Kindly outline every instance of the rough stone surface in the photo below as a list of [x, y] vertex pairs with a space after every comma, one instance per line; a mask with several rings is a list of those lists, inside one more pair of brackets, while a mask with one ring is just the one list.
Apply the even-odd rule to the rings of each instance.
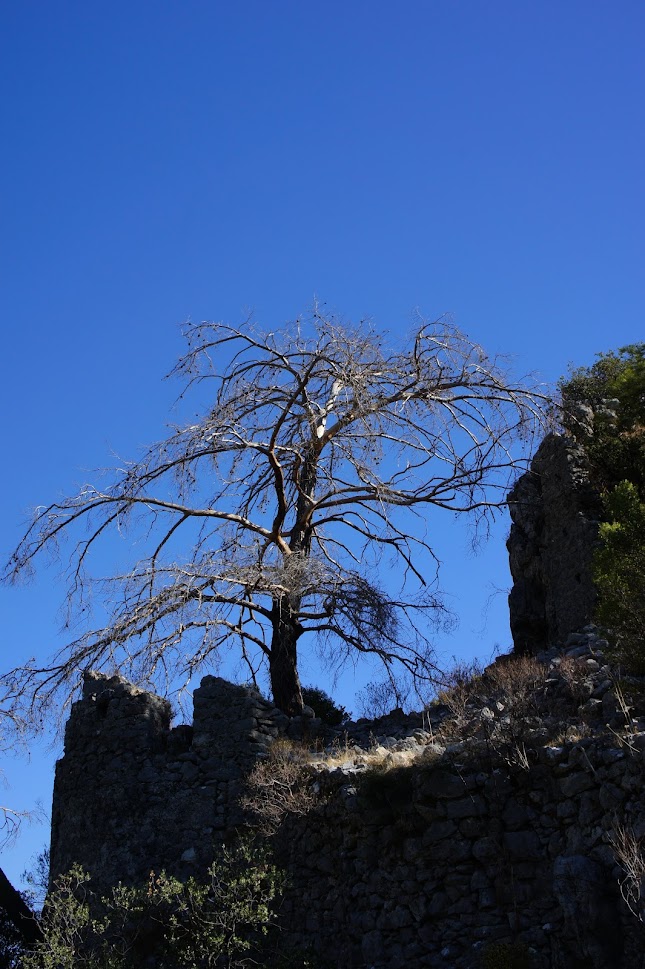
[[596, 598], [591, 571], [592, 556], [597, 538], [600, 513], [600, 498], [590, 479], [589, 465], [584, 448], [565, 435], [549, 434], [537, 450], [529, 471], [520, 477], [507, 497], [512, 523], [507, 545], [513, 585], [509, 598], [510, 622], [515, 651], [521, 653], [536, 653], [550, 643], [563, 643], [568, 635], [591, 621]]
[[[275, 856], [290, 876], [280, 911], [283, 946], [313, 949], [339, 969], [481, 969], [487, 946], [500, 942], [525, 947], [532, 969], [641, 969], [643, 928], [621, 899], [619, 881], [624, 877], [611, 842], [618, 824], [645, 835], [645, 709], [636, 709], [645, 681], [622, 682], [623, 721], [610, 728], [597, 718], [588, 723], [579, 710], [594, 692], [609, 710], [615, 709], [615, 674], [604, 661], [602, 640], [593, 628], [572, 635], [566, 649], [552, 648], [534, 660], [544, 674], [537, 678], [523, 719], [505, 717], [512, 699], [502, 693], [495, 677], [499, 662], [484, 671], [477, 695], [452, 724], [464, 738], [458, 743], [439, 742], [454, 716], [440, 703], [421, 714], [401, 714], [347, 725], [332, 767], [322, 750], [308, 767], [316, 802], [305, 816], [288, 816], [274, 837]], [[74, 705], [66, 731], [65, 754], [57, 767], [52, 830], [52, 871], [55, 876], [77, 860], [90, 872], [99, 891], [119, 881], [145, 883], [151, 869], [183, 876], [203, 873], [218, 841], [231, 835], [244, 819], [238, 801], [246, 775], [278, 735], [302, 732], [303, 724], [290, 721], [253, 690], [207, 676], [195, 694], [194, 724], [171, 728], [168, 703], [117, 678], [87, 677], [83, 699]], [[378, 770], [365, 763], [365, 754], [382, 747], [383, 759], [415, 757], [410, 765]]]
[[51, 868], [53, 877], [66, 870], [75, 859], [94, 874], [102, 890], [119, 881], [139, 882], [146, 871], [168, 869], [182, 878], [205, 869], [211, 861], [215, 842], [243, 819], [237, 800], [242, 779], [279, 733], [281, 714], [252, 688], [234, 685], [218, 677], [206, 676], [194, 696], [194, 724], [170, 728], [170, 703], [139, 689], [117, 676], [110, 678], [91, 673], [85, 677], [83, 699], [74, 704], [65, 732], [65, 756], [57, 763], [52, 814]]

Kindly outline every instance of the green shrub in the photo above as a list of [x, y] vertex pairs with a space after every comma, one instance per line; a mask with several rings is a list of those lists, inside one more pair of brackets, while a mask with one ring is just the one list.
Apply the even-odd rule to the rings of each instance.
[[645, 504], [640, 499], [635, 484], [624, 480], [606, 496], [605, 503], [607, 521], [600, 525], [601, 546], [594, 555], [594, 580], [600, 597], [596, 615], [599, 622], [608, 632], [616, 658], [629, 670], [636, 673], [645, 673]]
[[[601, 544], [594, 554], [593, 573], [598, 596], [595, 620], [606, 629], [616, 657], [629, 671], [645, 673], [645, 342], [624, 347], [616, 352], [601, 354], [591, 367], [574, 370], [560, 386], [564, 408], [563, 424], [576, 437], [582, 437], [591, 462], [592, 474], [603, 497], [604, 512], [599, 531]], [[576, 425], [575, 406], [588, 403], [593, 409], [593, 425], [590, 438]]]
[[267, 937], [275, 918], [272, 903], [281, 890], [283, 876], [269, 861], [265, 849], [257, 847], [249, 840], [240, 839], [232, 848], [222, 847], [204, 882], [192, 878], [184, 883], [163, 873], [150, 875], [148, 885], [133, 887], [118, 885], [105, 897], [99, 900], [91, 892], [88, 875], [77, 865], [56, 881], [54, 891], [50, 893], [42, 917], [43, 939], [23, 961], [24, 969], [135, 969], [143, 964], [144, 958], [154, 956], [157, 969], [199, 969], [218, 966], [237, 967], [255, 964], [271, 965]]
[[92, 947], [89, 936], [101, 936], [103, 926], [91, 919], [87, 887], [89, 875], [76, 865], [58, 879], [53, 890], [50, 894], [41, 921], [43, 937], [32, 952], [24, 956], [23, 963], [25, 969], [72, 969], [76, 966], [97, 967], [110, 964], [95, 957], [87, 949]]
[[321, 689], [314, 687], [304, 687], [302, 691], [304, 703], [312, 708], [317, 716], [325, 723], [332, 726], [338, 726], [346, 722], [350, 719], [350, 715], [344, 707], [337, 705], [333, 699]]
[[593, 436], [584, 442], [602, 490], [610, 490], [623, 480], [629, 480], [637, 486], [641, 497], [645, 497], [645, 342], [624, 347], [617, 351], [599, 355], [595, 363], [589, 368], [577, 368], [559, 383], [564, 409], [563, 424], [575, 437], [579, 437], [579, 425], [571, 415], [577, 404], [588, 404], [594, 409]]

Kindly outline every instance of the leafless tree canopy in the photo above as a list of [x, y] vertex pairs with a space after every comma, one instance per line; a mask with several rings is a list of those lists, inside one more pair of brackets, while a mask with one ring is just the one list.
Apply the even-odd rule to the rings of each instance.
[[138, 680], [187, 677], [212, 663], [225, 646], [236, 645], [253, 678], [266, 663], [276, 704], [293, 714], [303, 707], [296, 662], [299, 640], [316, 636], [334, 665], [366, 653], [378, 656], [390, 670], [399, 663], [415, 678], [432, 672], [432, 654], [424, 631], [438, 603], [433, 595], [436, 559], [425, 525], [430, 508], [487, 516], [504, 501], [509, 477], [520, 461], [518, 441], [530, 439], [541, 419], [542, 397], [524, 383], [515, 383], [502, 368], [448, 322], [420, 323], [405, 346], [365, 326], [348, 326], [315, 312], [280, 332], [262, 333], [250, 323], [239, 329], [216, 322], [187, 327], [188, 351], [172, 372], [209, 405], [205, 414], [147, 451], [141, 460], [117, 471], [108, 487], [85, 484], [77, 495], [40, 509], [7, 568], [10, 579], [26, 571], [43, 552], [55, 551], [62, 536], [73, 537], [68, 575], [73, 608], [82, 600], [89, 582], [86, 571], [95, 548], [112, 532], [134, 535], [133, 554], [145, 553], [130, 569], [98, 584], [112, 612], [104, 627], [78, 636], [44, 669], [29, 664], [21, 670], [23, 689], [45, 701], [77, 681], [79, 668], [118, 668]]

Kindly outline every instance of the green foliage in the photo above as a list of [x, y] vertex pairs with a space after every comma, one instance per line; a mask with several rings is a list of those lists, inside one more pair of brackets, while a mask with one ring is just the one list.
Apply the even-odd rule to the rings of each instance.
[[88, 886], [89, 876], [76, 864], [64, 875], [57, 880], [55, 890], [51, 894], [42, 919], [43, 939], [30, 954], [25, 955], [23, 962], [25, 969], [72, 969], [76, 966], [98, 967], [110, 964], [94, 958], [83, 950], [95, 933], [100, 934], [102, 927], [93, 921], [90, 915]]
[[559, 382], [565, 411], [564, 424], [577, 437], [576, 422], [566, 416], [578, 404], [589, 404], [594, 410], [592, 438], [585, 442], [593, 465], [603, 487], [609, 489], [625, 479], [637, 484], [641, 497], [645, 497], [645, 342], [624, 347], [617, 351], [598, 355], [597, 361], [589, 368], [577, 368], [570, 373], [567, 379]]
[[567, 379], [560, 380], [560, 388], [566, 400], [598, 405], [604, 398], [615, 397], [621, 401], [628, 421], [633, 419], [642, 408], [642, 403], [639, 399], [645, 387], [645, 342], [626, 346], [604, 354], [597, 354], [597, 361], [590, 367], [580, 367], [572, 370]]
[[594, 556], [594, 578], [599, 596], [597, 619], [609, 632], [617, 659], [629, 670], [645, 674], [645, 503], [641, 501], [635, 484], [624, 480], [606, 496], [605, 503], [607, 521], [600, 525], [602, 544]]
[[645, 437], [645, 342], [622, 347], [619, 351], [599, 355], [592, 367], [575, 369], [560, 385], [565, 411], [564, 424], [576, 437], [586, 437], [575, 421], [575, 405], [586, 404], [593, 408], [592, 434], [584, 442], [591, 461], [592, 471], [603, 495], [605, 520], [601, 523], [599, 535], [602, 542], [594, 557], [594, 580], [598, 594], [597, 621], [607, 630], [617, 658], [626, 668], [636, 672], [645, 672]]
[[530, 969], [530, 959], [527, 947], [522, 943], [493, 942], [487, 945], [484, 951], [482, 963], [483, 969]]
[[318, 717], [325, 723], [331, 726], [338, 726], [346, 722], [350, 719], [350, 715], [344, 707], [337, 705], [333, 699], [325, 692], [321, 689], [314, 687], [306, 687], [302, 689], [302, 693], [304, 704], [312, 707]]
[[269, 861], [265, 850], [246, 840], [240, 840], [233, 848], [223, 847], [203, 883], [191, 878], [184, 883], [163, 873], [150, 875], [148, 885], [135, 887], [116, 886], [107, 897], [97, 900], [90, 891], [88, 875], [76, 866], [58, 880], [48, 899], [42, 918], [43, 940], [23, 962], [25, 969], [71, 969], [76, 966], [91, 969], [134, 969], [142, 965], [145, 957], [153, 955], [158, 969], [201, 969], [207, 967], [240, 967], [258, 963], [258, 959], [267, 949], [269, 931], [275, 919], [272, 904], [281, 891], [283, 876]]

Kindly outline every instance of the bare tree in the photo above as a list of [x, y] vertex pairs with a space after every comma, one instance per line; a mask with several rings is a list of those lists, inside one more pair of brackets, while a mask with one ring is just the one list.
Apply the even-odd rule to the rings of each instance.
[[[0, 964], [19, 965], [10, 956], [21, 943], [32, 943], [40, 937], [39, 927], [34, 914], [20, 892], [11, 883], [0, 867]], [[13, 709], [15, 698], [9, 687], [5, 687], [0, 697], [0, 752], [5, 753], [16, 750], [21, 744], [25, 726]], [[18, 810], [3, 803], [0, 807], [0, 849], [12, 843], [17, 836], [21, 824], [32, 817], [30, 812]], [[4, 779], [0, 771], [0, 780]]]
[[[27, 730], [27, 726], [16, 707], [16, 688], [18, 684], [12, 676], [8, 675], [0, 680], [0, 754], [16, 753], [20, 750], [25, 750], [25, 737]], [[0, 807], [0, 849], [14, 843], [22, 822], [33, 819], [33, 812], [18, 809], [3, 803]], [[4, 773], [0, 768], [0, 784], [6, 784]]]
[[[521, 382], [514, 382], [503, 368], [446, 321], [419, 323], [405, 346], [396, 345], [367, 325], [347, 326], [315, 309], [310, 316], [280, 331], [264, 334], [249, 323], [239, 329], [218, 322], [187, 326], [188, 351], [172, 372], [208, 404], [204, 415], [149, 449], [141, 460], [119, 469], [106, 489], [88, 484], [75, 496], [40, 509], [9, 564], [6, 576], [14, 579], [69, 532], [76, 535], [68, 574], [71, 606], [78, 609], [89, 583], [85, 570], [94, 547], [112, 531], [137, 534], [147, 553], [131, 568], [98, 585], [112, 613], [105, 626], [78, 636], [44, 668], [29, 663], [18, 672], [25, 691], [45, 702], [75, 682], [80, 668], [117, 668], [140, 681], [191, 675], [213, 662], [222, 648], [236, 643], [253, 679], [265, 662], [276, 704], [291, 715], [303, 709], [296, 651], [302, 636], [315, 634], [334, 665], [362, 655], [376, 655], [390, 671], [399, 663], [415, 679], [432, 674], [432, 653], [426, 636], [427, 620], [440, 605], [433, 592], [437, 560], [427, 532], [426, 512], [431, 508], [474, 513], [484, 521], [504, 500], [510, 475], [521, 462], [517, 441], [528, 440], [541, 420], [542, 396]], [[395, 574], [400, 588], [391, 592]]]

